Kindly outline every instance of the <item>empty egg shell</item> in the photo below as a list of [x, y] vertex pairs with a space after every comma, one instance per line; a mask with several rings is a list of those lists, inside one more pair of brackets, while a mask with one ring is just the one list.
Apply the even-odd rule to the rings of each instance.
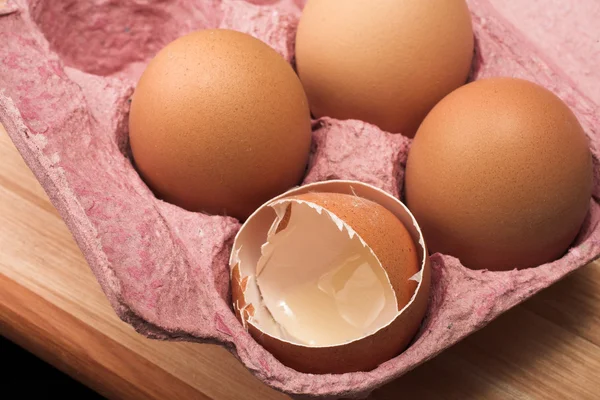
[[230, 260], [233, 307], [237, 317], [255, 339], [285, 365], [301, 372], [314, 373], [340, 373], [371, 370], [404, 350], [416, 334], [426, 311], [429, 292], [430, 273], [426, 247], [418, 225], [409, 210], [396, 198], [377, 188], [360, 182], [336, 180], [316, 183], [293, 189], [267, 202], [247, 219], [235, 239]]

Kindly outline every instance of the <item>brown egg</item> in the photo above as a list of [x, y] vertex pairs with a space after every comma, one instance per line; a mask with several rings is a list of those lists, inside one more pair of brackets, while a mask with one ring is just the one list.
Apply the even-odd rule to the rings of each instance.
[[429, 267], [426, 248], [416, 222], [402, 203], [383, 191], [359, 182], [333, 181], [316, 183], [293, 189], [268, 202], [251, 215], [236, 236], [230, 259], [233, 304], [236, 315], [257, 341], [284, 364], [301, 372], [318, 373], [339, 373], [370, 370], [403, 351], [417, 332], [426, 310], [429, 290]]
[[430, 109], [447, 94], [466, 82], [470, 68], [474, 43], [470, 13], [464, 0], [380, 0], [374, 1], [352, 0], [309, 0], [303, 10], [296, 38], [296, 61], [298, 73], [305, 88], [314, 117], [328, 116], [339, 119], [359, 119], [373, 124], [388, 132], [399, 133], [412, 137], [420, 123]]
[[310, 114], [306, 97], [300, 82], [292, 67], [274, 50], [260, 40], [236, 31], [218, 29], [198, 31], [176, 39], [161, 50], [146, 68], [134, 92], [129, 120], [131, 148], [136, 165], [143, 179], [160, 198], [189, 210], [215, 214], [224, 214], [243, 219], [265, 201], [299, 183], [305, 171], [311, 140]]
[[592, 189], [592, 161], [588, 140], [573, 112], [552, 92], [531, 82], [512, 78], [495, 78], [473, 82], [458, 89], [441, 101], [428, 115], [416, 134], [407, 161], [405, 191], [407, 204], [421, 226], [430, 251], [457, 256], [465, 266], [474, 269], [505, 270], [538, 266], [561, 257], [576, 237], [588, 210]]

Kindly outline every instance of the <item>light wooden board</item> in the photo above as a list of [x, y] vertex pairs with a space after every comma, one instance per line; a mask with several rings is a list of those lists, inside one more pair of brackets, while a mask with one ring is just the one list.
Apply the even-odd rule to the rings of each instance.
[[[252, 376], [233, 356], [218, 346], [187, 343], [167, 343], [144, 338], [116, 317], [65, 225], [0, 125], [0, 333], [26, 348], [109, 398], [120, 399], [283, 399], [287, 397], [268, 388]], [[374, 392], [372, 399], [418, 398], [425, 399], [598, 399], [600, 394], [600, 308], [600, 264], [596, 262], [587, 266], [520, 306], [502, 316], [485, 328], [398, 380]]]

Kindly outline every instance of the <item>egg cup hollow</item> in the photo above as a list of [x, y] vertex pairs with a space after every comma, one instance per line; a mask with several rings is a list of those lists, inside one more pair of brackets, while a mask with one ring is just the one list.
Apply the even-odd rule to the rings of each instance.
[[[220, 27], [244, 31], [266, 42], [292, 63], [294, 36], [302, 1], [282, 0], [263, 5], [233, 0], [202, 2], [187, 0], [151, 4], [140, 2], [105, 2], [99, 5], [81, 1], [7, 0], [0, 4], [0, 120], [26, 162], [65, 221], [117, 315], [143, 335], [156, 339], [219, 343], [233, 353], [258, 379], [278, 390], [300, 398], [363, 398], [376, 388], [399, 377], [489, 323], [499, 315], [600, 256], [600, 141], [598, 105], [583, 94], [582, 89], [485, 0], [469, 0], [477, 46], [471, 80], [501, 75], [529, 79], [553, 91], [572, 108], [588, 136], [594, 157], [595, 181], [589, 212], [578, 238], [565, 255], [556, 261], [528, 269], [499, 272], [468, 270], [453, 256], [431, 254], [431, 283], [428, 309], [420, 330], [407, 350], [370, 371], [341, 374], [305, 375], [283, 365], [253, 339], [236, 318], [230, 304], [229, 258], [233, 241], [241, 225], [233, 218], [192, 213], [156, 199], [135, 171], [128, 154], [127, 123], [129, 100], [138, 77], [151, 56], [174, 38], [196, 29]], [[340, 121], [325, 117], [314, 121], [311, 161], [303, 184], [339, 179], [365, 182], [399, 198], [402, 192], [404, 168], [411, 140], [401, 135], [387, 133], [359, 120]]]

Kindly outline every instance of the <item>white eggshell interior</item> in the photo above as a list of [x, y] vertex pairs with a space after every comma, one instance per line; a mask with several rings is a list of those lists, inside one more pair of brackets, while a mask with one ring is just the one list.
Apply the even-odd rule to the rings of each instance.
[[[286, 333], [286, 337], [294, 343], [308, 345], [336, 345], [369, 335], [391, 322], [398, 312], [397, 299], [387, 274], [376, 256], [361, 238], [345, 223], [331, 212], [311, 202], [283, 199], [269, 205], [276, 211], [277, 216], [261, 249], [261, 257], [257, 260], [256, 277], [262, 300], [274, 319]], [[291, 217], [283, 230], [275, 232], [287, 210]]]

